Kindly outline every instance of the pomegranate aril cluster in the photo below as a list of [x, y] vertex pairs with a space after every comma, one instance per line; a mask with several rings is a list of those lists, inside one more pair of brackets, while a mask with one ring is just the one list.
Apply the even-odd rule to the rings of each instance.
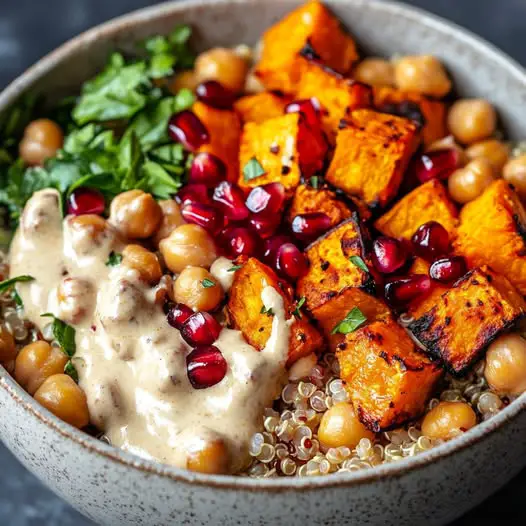
[[202, 184], [208, 187], [213, 187], [226, 179], [227, 171], [226, 167], [223, 161], [213, 154], [205, 152], [201, 152], [196, 155], [193, 160], [189, 171], [188, 182], [191, 184]]
[[387, 274], [391, 274], [401, 269], [407, 263], [408, 254], [406, 249], [402, 242], [394, 238], [385, 236], [381, 236], [374, 241], [373, 245], [371, 258], [374, 266], [380, 273]]
[[395, 308], [402, 309], [408, 306], [411, 302], [424, 297], [429, 294], [432, 288], [432, 283], [429, 276], [422, 274], [415, 274], [400, 278], [391, 278], [385, 285], [384, 291], [385, 297], [388, 303]]
[[214, 188], [213, 198], [214, 202], [227, 218], [234, 221], [241, 221], [247, 218], [249, 214], [249, 211], [245, 204], [244, 196], [241, 189], [228, 181], [223, 181]]
[[227, 370], [227, 363], [221, 352], [216, 346], [210, 345], [200, 345], [192, 350], [186, 357], [187, 373], [188, 378], [192, 386], [196, 389], [202, 389], [212, 387], [221, 381], [225, 377]]
[[74, 215], [79, 216], [77, 215], [94, 214], [99, 215], [103, 213], [105, 209], [105, 199], [101, 192], [95, 189], [80, 187], [72, 192], [68, 199], [67, 208], [68, 214]]
[[312, 241], [330, 229], [331, 225], [331, 220], [327, 215], [321, 212], [313, 212], [311, 213], [300, 214], [294, 217], [291, 225], [292, 231], [294, 236], [303, 241]]
[[194, 314], [193, 310], [189, 307], [181, 303], [177, 303], [170, 306], [167, 312], [167, 320], [170, 326], [180, 330], [189, 317]]
[[235, 101], [236, 95], [217, 81], [213, 80], [209, 80], [204, 82], [203, 82], [197, 86], [196, 91], [197, 98], [204, 103], [212, 107], [219, 109], [230, 109]]
[[435, 221], [430, 221], [420, 226], [412, 237], [412, 246], [415, 254], [429, 261], [432, 261], [438, 257], [447, 254], [449, 251], [450, 244], [449, 235], [446, 229], [439, 223]]
[[209, 133], [205, 126], [197, 116], [191, 110], [185, 110], [172, 116], [168, 124], [168, 131], [169, 135], [174, 141], [182, 144], [188, 151], [195, 152], [202, 146], [210, 141]]
[[197, 312], [188, 317], [180, 329], [181, 335], [188, 344], [193, 346], [202, 345], [210, 345], [217, 340], [221, 331], [221, 326], [217, 320], [210, 314], [206, 312]]
[[460, 164], [459, 154], [457, 150], [453, 149], [442, 149], [424, 153], [412, 161], [412, 169], [414, 174], [420, 183], [424, 183], [432, 179], [445, 180], [458, 168]]
[[467, 266], [465, 260], [462, 256], [452, 256], [450, 257], [436, 260], [431, 266], [429, 270], [429, 274], [432, 279], [444, 283], [453, 283], [462, 277], [467, 271]]

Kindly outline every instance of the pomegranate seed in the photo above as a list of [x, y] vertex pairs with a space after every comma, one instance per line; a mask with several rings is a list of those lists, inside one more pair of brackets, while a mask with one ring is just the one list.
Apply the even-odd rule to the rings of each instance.
[[216, 186], [213, 195], [213, 199], [222, 211], [230, 220], [241, 221], [247, 218], [249, 214], [249, 212], [245, 204], [243, 192], [239, 187], [227, 181], [223, 181]]
[[208, 388], [219, 383], [225, 377], [227, 369], [227, 364], [220, 350], [216, 347], [212, 345], [205, 345], [194, 348], [186, 357], [187, 373], [188, 378], [193, 388], [198, 389]]
[[301, 172], [304, 178], [308, 178], [323, 169], [325, 163], [325, 159], [328, 151], [328, 144], [323, 132], [319, 129], [309, 127], [304, 120], [300, 120], [297, 138], [297, 143], [298, 159]]
[[196, 155], [189, 170], [189, 183], [201, 183], [209, 187], [213, 187], [226, 178], [227, 170], [224, 162], [215, 155], [205, 152], [201, 152]]
[[224, 219], [222, 216], [221, 212], [212, 206], [204, 203], [191, 202], [184, 205], [181, 210], [181, 213], [186, 222], [198, 224], [207, 230], [212, 233], [216, 233], [224, 226]]
[[372, 253], [372, 261], [376, 269], [383, 274], [390, 274], [400, 269], [406, 263], [408, 255], [406, 248], [401, 242], [394, 238], [383, 236], [376, 239], [373, 244]]
[[277, 252], [281, 246], [287, 243], [292, 243], [292, 239], [290, 236], [283, 234], [268, 238], [265, 242], [263, 249], [263, 258], [264, 262], [276, 269], [277, 263]]
[[385, 286], [384, 292], [386, 300], [393, 306], [398, 308], [402, 308], [406, 306], [411, 302], [425, 296], [431, 291], [432, 283], [428, 275], [421, 274], [416, 274], [403, 278], [395, 278], [387, 282]]
[[213, 80], [209, 80], [198, 85], [196, 89], [196, 94], [199, 100], [210, 106], [220, 109], [227, 109], [231, 108], [236, 98], [235, 94], [223, 86], [217, 81]]
[[453, 149], [443, 149], [424, 153], [413, 161], [412, 169], [414, 170], [419, 181], [423, 183], [431, 179], [446, 180], [459, 166], [459, 155], [457, 151]]
[[221, 326], [212, 315], [206, 312], [198, 312], [193, 314], [192, 314], [182, 326], [180, 330], [183, 338], [189, 345], [208, 345], [213, 343], [218, 338], [221, 331]]
[[167, 320], [169, 325], [177, 329], [181, 329], [183, 325], [188, 319], [188, 318], [194, 314], [193, 310], [189, 307], [181, 303], [172, 304], [167, 313]]
[[67, 208], [68, 214], [76, 215], [93, 214], [102, 214], [105, 209], [105, 202], [104, 197], [101, 192], [95, 189], [80, 187], [72, 192], [68, 199], [68, 204]]
[[253, 229], [257, 232], [261, 238], [266, 239], [275, 234], [281, 223], [281, 217], [278, 213], [274, 217], [268, 218], [263, 217], [262, 214], [252, 214], [249, 220], [249, 224], [253, 227]]
[[229, 227], [222, 232], [223, 244], [225, 247], [229, 256], [233, 258], [240, 255], [253, 256], [258, 256], [259, 250], [260, 240], [255, 232], [246, 227]]
[[284, 277], [292, 281], [296, 281], [300, 277], [306, 273], [308, 269], [307, 261], [305, 256], [293, 243], [286, 243], [280, 247], [277, 252], [277, 261], [276, 270]]
[[453, 256], [437, 260], [432, 264], [429, 270], [429, 276], [433, 279], [443, 283], [448, 283], [453, 282], [459, 279], [467, 272], [467, 268], [465, 260], [462, 256]]
[[176, 195], [176, 198], [178, 202], [184, 205], [190, 203], [200, 203], [209, 204], [211, 200], [207, 186], [204, 184], [189, 184], [181, 188]]
[[294, 217], [292, 223], [292, 230], [295, 236], [300, 239], [306, 241], [312, 240], [318, 237], [329, 229], [331, 225], [331, 220], [326, 214], [319, 212], [311, 212], [313, 213], [300, 214]]
[[263, 214], [267, 217], [273, 216], [282, 210], [285, 202], [285, 191], [284, 186], [280, 183], [269, 183], [252, 189], [246, 200], [246, 207], [252, 212], [256, 214]]
[[173, 141], [181, 143], [188, 150], [194, 152], [201, 146], [209, 142], [210, 138], [208, 131], [199, 118], [191, 110], [185, 110], [172, 116], [169, 121], [168, 128], [168, 132]]
[[413, 248], [416, 254], [430, 261], [431, 261], [442, 255], [447, 253], [449, 249], [449, 235], [445, 228], [439, 223], [435, 221], [430, 221], [420, 226], [412, 237]]
[[313, 98], [294, 101], [288, 104], [285, 108], [285, 113], [301, 113], [310, 127], [316, 128], [320, 127], [321, 121], [321, 106], [318, 100], [319, 99]]

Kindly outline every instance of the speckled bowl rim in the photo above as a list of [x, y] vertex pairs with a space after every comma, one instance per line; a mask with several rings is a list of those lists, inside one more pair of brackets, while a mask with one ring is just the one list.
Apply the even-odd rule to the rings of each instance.
[[[337, 473], [326, 477], [257, 479], [228, 475], [208, 475], [196, 473], [145, 459], [106, 444], [63, 422], [41, 406], [19, 386], [5, 369], [0, 366], [0, 385], [13, 399], [41, 421], [57, 432], [93, 453], [101, 455], [112, 461], [146, 473], [172, 479], [173, 481], [228, 490], [263, 491], [270, 493], [286, 491], [301, 491], [318, 488], [347, 487], [371, 483], [384, 478], [398, 478], [411, 471], [424, 469], [428, 465], [481, 442], [513, 419], [526, 408], [526, 393], [490, 419], [479, 424], [463, 435], [425, 452], [399, 461], [349, 473]], [[116, 35], [126, 26], [138, 25], [147, 20], [180, 13], [191, 7], [213, 5], [223, 3], [247, 5], [280, 0], [185, 0], [177, 2], [169, 2], [138, 10], [95, 27], [67, 42], [40, 60], [14, 81], [0, 95], [0, 111], [10, 105], [22, 92], [72, 53], [100, 38], [101, 32], [106, 39]], [[418, 25], [425, 25], [431, 30], [446, 34], [453, 34], [456, 40], [463, 41], [483, 55], [497, 62], [526, 87], [526, 72], [519, 64], [497, 48], [474, 34], [455, 24], [422, 10], [395, 2], [379, 0], [331, 0], [335, 3], [350, 3], [370, 9], [378, 9], [390, 13], [393, 17], [402, 16]]]

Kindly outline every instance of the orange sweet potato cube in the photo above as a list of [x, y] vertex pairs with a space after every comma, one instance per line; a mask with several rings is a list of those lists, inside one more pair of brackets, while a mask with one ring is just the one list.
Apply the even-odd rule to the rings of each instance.
[[298, 359], [311, 353], [321, 351], [324, 345], [323, 339], [317, 330], [304, 314], [299, 320], [293, 313], [296, 307], [290, 287], [279, 279], [272, 269], [254, 258], [249, 258], [235, 274], [227, 307], [229, 317], [234, 327], [240, 330], [248, 343], [258, 350], [263, 350], [271, 334], [273, 320], [272, 315], [262, 312], [264, 305], [261, 295], [265, 287], [271, 286], [282, 296], [287, 319], [294, 319], [290, 330], [289, 351], [287, 364], [290, 365]]
[[420, 113], [422, 120], [423, 127], [421, 134], [424, 145], [429, 145], [447, 135], [446, 117], [447, 113], [447, 107], [445, 103], [441, 101], [428, 98], [421, 94], [412, 92], [406, 92], [390, 87], [382, 86], [374, 88], [374, 104], [378, 111], [383, 111], [400, 115], [416, 114]]
[[498, 179], [489, 186], [482, 195], [465, 205], [460, 212], [460, 224], [457, 230], [457, 237], [454, 243], [455, 252], [465, 257], [470, 267], [480, 266], [486, 264], [509, 279], [522, 294], [526, 296], [526, 213], [513, 188], [502, 179]]
[[346, 382], [346, 389], [361, 421], [374, 432], [380, 432], [400, 425], [409, 420], [417, 418], [425, 411], [425, 407], [443, 373], [441, 366], [419, 351], [405, 330], [396, 323], [391, 316], [370, 324], [346, 335], [336, 354], [339, 362], [341, 378]]
[[205, 126], [210, 136], [210, 142], [200, 147], [199, 151], [211, 153], [221, 159], [225, 164], [227, 168], [227, 176], [228, 180], [234, 182], [237, 180], [239, 172], [239, 160], [238, 155], [240, 143], [241, 129], [241, 123], [239, 117], [235, 111], [229, 110], [224, 110], [213, 108], [197, 100], [193, 105], [192, 110]]
[[316, 61], [307, 61], [296, 97], [298, 99], [316, 98], [322, 106], [322, 121], [324, 129], [331, 143], [334, 144], [341, 120], [349, 116], [351, 111], [372, 106], [372, 88], [365, 84], [346, 78]]
[[418, 340], [425, 346], [428, 353], [442, 360], [453, 374], [461, 374], [480, 358], [487, 346], [504, 331], [508, 330], [526, 314], [526, 305], [522, 296], [505, 277], [484, 266], [471, 271], [454, 284], [452, 288], [438, 298], [434, 306], [410, 324], [409, 328]]
[[375, 226], [379, 231], [388, 236], [410, 240], [414, 233], [421, 225], [430, 221], [436, 221], [444, 227], [453, 239], [458, 221], [458, 213], [456, 207], [449, 197], [446, 189], [440, 181], [433, 179], [419, 186], [408, 194], [395, 204], [375, 222]]
[[278, 117], [284, 114], [284, 110], [289, 101], [286, 97], [280, 96], [271, 92], [262, 92], [257, 94], [244, 96], [240, 98], [234, 103], [234, 107], [243, 122], [249, 122], [260, 123], [271, 118]]
[[358, 60], [358, 55], [354, 41], [343, 29], [338, 19], [332, 15], [326, 7], [319, 1], [309, 1], [290, 13], [266, 31], [263, 37], [263, 46], [261, 59], [256, 67], [256, 74], [268, 90], [277, 90], [287, 94], [294, 94], [300, 82], [305, 62], [301, 60], [302, 56], [316, 57], [329, 67], [341, 73], [345, 73], [350, 70], [354, 62]]
[[337, 135], [334, 156], [326, 175], [326, 180], [349, 195], [360, 197], [372, 208], [383, 207], [396, 196], [408, 163], [418, 144], [418, 135], [415, 124], [407, 119], [366, 109], [361, 109], [353, 112]]

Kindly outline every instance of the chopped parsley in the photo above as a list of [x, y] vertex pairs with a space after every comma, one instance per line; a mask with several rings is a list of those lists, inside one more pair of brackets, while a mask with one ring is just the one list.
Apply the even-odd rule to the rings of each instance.
[[0, 283], [0, 293], [2, 293], [12, 288], [16, 283], [21, 282], [26, 282], [33, 281], [35, 278], [31, 276], [27, 275], [23, 275], [11, 278], [10, 278], [1, 282]]
[[338, 323], [332, 330], [331, 333], [334, 334], [340, 333], [341, 334], [347, 334], [353, 332], [357, 329], [364, 323], [368, 320], [358, 307], [354, 307], [346, 316], [343, 320]]
[[46, 313], [41, 315], [43, 317], [49, 317], [53, 318], [52, 326], [52, 330], [54, 338], [60, 346], [62, 351], [70, 358], [74, 356], [76, 350], [75, 337], [75, 329], [61, 320], [57, 318], [51, 313]]
[[235, 265], [231, 267], [226, 271], [229, 272], [234, 272], [242, 268], [242, 265]]
[[274, 312], [272, 308], [268, 308], [268, 309], [263, 305], [260, 312], [261, 314], [265, 314], [268, 316], [274, 316]]
[[117, 266], [121, 263], [123, 258], [122, 254], [118, 253], [114, 251], [111, 251], [106, 262], [106, 266]]
[[294, 309], [293, 314], [297, 319], [301, 319], [302, 317], [300, 310], [303, 306], [306, 300], [306, 298], [305, 297], [301, 297], [296, 304], [295, 311]]
[[349, 259], [355, 266], [367, 273], [369, 273], [369, 270], [366, 264], [363, 259], [359, 256], [351, 256]]
[[266, 173], [264, 169], [258, 160], [253, 156], [245, 165], [243, 168], [244, 180], [247, 181], [260, 177]]
[[206, 278], [201, 281], [203, 288], [210, 288], [215, 286], [216, 284], [215, 282], [207, 278]]

